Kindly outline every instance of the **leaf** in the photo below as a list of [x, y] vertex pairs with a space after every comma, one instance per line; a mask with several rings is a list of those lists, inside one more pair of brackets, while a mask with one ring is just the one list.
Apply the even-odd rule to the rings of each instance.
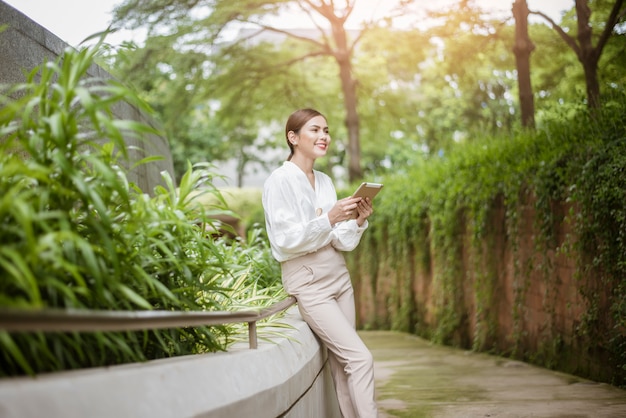
[[152, 308], [151, 304], [131, 289], [123, 284], [119, 283], [116, 285], [116, 289], [120, 292], [128, 299], [134, 304], [143, 309], [151, 310]]
[[5, 331], [0, 331], [0, 344], [4, 349], [1, 351], [7, 352], [24, 371], [31, 376], [35, 374], [35, 371], [33, 370], [25, 357], [14, 342], [9, 333]]
[[42, 306], [42, 301], [37, 282], [28, 263], [21, 254], [14, 249], [6, 246], [0, 248], [0, 265], [10, 276], [26, 293], [31, 303], [35, 306]]

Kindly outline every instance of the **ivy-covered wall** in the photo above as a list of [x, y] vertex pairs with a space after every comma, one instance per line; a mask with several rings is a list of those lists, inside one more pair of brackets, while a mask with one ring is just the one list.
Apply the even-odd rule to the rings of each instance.
[[616, 112], [602, 116], [592, 115], [564, 118], [533, 133], [521, 133], [514, 138], [494, 138], [466, 145], [453, 155], [423, 163], [398, 176], [386, 178], [384, 191], [376, 198], [374, 215], [359, 247], [347, 256], [355, 287], [359, 326], [368, 329], [391, 329], [410, 332], [439, 343], [498, 354], [620, 386], [626, 385], [626, 128]]

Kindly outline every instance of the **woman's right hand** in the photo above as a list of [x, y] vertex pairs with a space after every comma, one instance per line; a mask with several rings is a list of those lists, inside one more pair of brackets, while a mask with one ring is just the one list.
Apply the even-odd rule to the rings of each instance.
[[355, 219], [358, 215], [357, 208], [358, 203], [361, 201], [362, 197], [348, 197], [337, 201], [333, 207], [328, 213], [329, 220], [332, 226], [339, 222], [351, 219]]

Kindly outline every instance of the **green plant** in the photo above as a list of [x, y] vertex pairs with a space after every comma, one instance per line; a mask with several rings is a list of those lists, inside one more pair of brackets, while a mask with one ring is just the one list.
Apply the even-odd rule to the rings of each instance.
[[[282, 298], [279, 276], [266, 246], [251, 234], [254, 245], [215, 239], [206, 231], [215, 223], [215, 215], [232, 213], [211, 181], [213, 176], [207, 164], [190, 165], [177, 187], [167, 173], [163, 175], [163, 182], [150, 196], [128, 180], [129, 159], [125, 138], [161, 133], [147, 125], [114, 117], [112, 108], [117, 101], [125, 100], [146, 111], [150, 111], [131, 91], [116, 81], [90, 78], [86, 73], [98, 53], [100, 45], [78, 50], [68, 49], [54, 62], [47, 62], [30, 72], [23, 83], [7, 87], [0, 99], [0, 248], [0, 304], [2, 308], [37, 309], [43, 308], [113, 310], [159, 309], [164, 310], [219, 310], [240, 307], [233, 299], [247, 292], [264, 296], [244, 299], [260, 307]], [[0, 375], [30, 374], [60, 370], [134, 362], [185, 354], [223, 350], [237, 338], [238, 325], [131, 332], [57, 333], [0, 333]], [[216, 199], [210, 206], [198, 205], [195, 201], [201, 193], [213, 195]], [[159, 156], [145, 159], [136, 164], [148, 164]]]
[[[386, 323], [394, 327], [405, 327], [407, 323], [415, 323], [415, 333], [441, 343], [482, 350], [487, 350], [619, 385], [625, 382], [626, 312], [624, 308], [626, 266], [626, 202], [623, 181], [626, 164], [626, 131], [623, 120], [626, 101], [623, 97], [613, 97], [601, 112], [590, 114], [583, 108], [564, 112], [560, 108], [542, 115], [536, 131], [522, 131], [490, 137], [478, 137], [457, 145], [446, 154], [434, 157], [382, 179], [386, 189], [375, 200], [375, 213], [362, 245], [347, 258], [367, 259], [374, 254], [392, 265], [393, 269], [378, 269], [383, 263], [372, 263], [372, 271], [352, 269], [354, 282], [371, 280], [377, 300], [388, 300]], [[572, 291], [573, 284], [561, 285], [564, 276], [578, 277], [577, 294]]]

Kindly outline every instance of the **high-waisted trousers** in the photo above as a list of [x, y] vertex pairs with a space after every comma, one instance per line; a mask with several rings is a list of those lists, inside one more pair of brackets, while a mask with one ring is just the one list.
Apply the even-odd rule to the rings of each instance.
[[369, 350], [358, 335], [355, 328], [355, 305], [353, 288], [343, 254], [329, 245], [315, 252], [281, 263], [283, 285], [287, 293], [294, 296], [297, 300], [299, 310], [304, 320], [327, 348], [329, 361], [341, 412], [344, 418], [377, 418], [377, 407], [375, 401], [373, 358]]

